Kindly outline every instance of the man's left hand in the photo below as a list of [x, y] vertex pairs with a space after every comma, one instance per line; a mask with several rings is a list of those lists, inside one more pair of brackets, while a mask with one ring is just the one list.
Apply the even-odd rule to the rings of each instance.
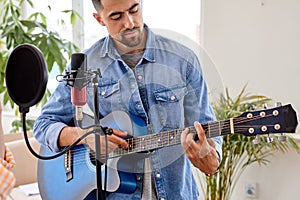
[[199, 122], [195, 122], [194, 124], [196, 131], [198, 135], [199, 141], [196, 142], [194, 139], [194, 133], [191, 133], [187, 127], [182, 133], [181, 136], [181, 143], [186, 155], [195, 167], [199, 168], [203, 173], [210, 175], [214, 174], [217, 172], [219, 165], [219, 157], [217, 152], [216, 151], [216, 145], [214, 140], [210, 138], [207, 139], [204, 131], [200, 123]]

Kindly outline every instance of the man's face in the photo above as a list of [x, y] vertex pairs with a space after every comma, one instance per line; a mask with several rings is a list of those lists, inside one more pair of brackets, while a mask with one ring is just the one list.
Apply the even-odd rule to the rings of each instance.
[[118, 45], [122, 45], [126, 47], [136, 47], [141, 44], [143, 36], [143, 22], [141, 6], [141, 0], [102, 0], [103, 9], [100, 14], [100, 15], [95, 13], [94, 16], [101, 25], [106, 26], [108, 31], [110, 35]]

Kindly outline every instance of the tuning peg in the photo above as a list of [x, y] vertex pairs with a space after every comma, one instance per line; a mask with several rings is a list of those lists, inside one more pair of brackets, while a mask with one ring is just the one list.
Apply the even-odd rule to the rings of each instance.
[[281, 134], [278, 138], [279, 141], [287, 141], [287, 136], [283, 133], [281, 133]]
[[275, 105], [275, 107], [279, 107], [283, 105], [282, 104], [281, 102], [276, 102]]
[[253, 138], [252, 143], [256, 145], [260, 143], [260, 139], [258, 135], [256, 135], [254, 139]]
[[263, 104], [263, 108], [266, 109], [268, 108], [268, 106], [265, 102], [265, 104]]
[[268, 143], [272, 143], [273, 142], [273, 138], [272, 138], [269, 136], [266, 137], [266, 142]]
[[255, 111], [256, 109], [255, 105], [251, 105], [250, 108], [251, 111]]

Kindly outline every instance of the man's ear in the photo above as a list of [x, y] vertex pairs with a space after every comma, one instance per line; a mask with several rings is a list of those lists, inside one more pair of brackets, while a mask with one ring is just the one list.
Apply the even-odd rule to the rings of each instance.
[[98, 22], [100, 24], [103, 26], [105, 26], [105, 24], [102, 19], [100, 15], [97, 13], [93, 13], [93, 16]]

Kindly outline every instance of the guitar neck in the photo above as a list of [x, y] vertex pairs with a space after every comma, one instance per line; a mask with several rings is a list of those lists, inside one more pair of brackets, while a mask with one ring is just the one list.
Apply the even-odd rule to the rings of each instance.
[[[290, 104], [278, 107], [271, 109], [256, 111], [245, 112], [238, 117], [220, 121], [218, 121], [202, 124], [204, 130], [207, 138], [211, 138], [224, 135], [238, 133], [247, 136], [253, 136], [266, 134], [287, 133], [295, 133], [298, 122], [296, 113]], [[109, 155], [109, 157], [116, 157], [129, 154], [150, 151], [156, 149], [170, 146], [180, 144], [180, 136], [184, 129], [180, 129], [172, 130], [153, 134], [149, 134], [137, 137], [134, 137], [127, 139], [130, 148], [126, 149], [118, 148]], [[194, 138], [197, 142], [198, 138], [194, 125], [190, 127], [188, 127], [190, 132], [194, 133]]]
[[[185, 128], [180, 128], [182, 129], [177, 129], [158, 133], [152, 134], [136, 137], [134, 137], [127, 139], [128, 145], [129, 143], [129, 148], [127, 149], [118, 148], [109, 155], [110, 158], [135, 153], [145, 152], [160, 148], [176, 145], [181, 143], [181, 134]], [[205, 124], [201, 124], [204, 130], [207, 138], [210, 138], [225, 135], [230, 133], [230, 120], [225, 120], [223, 121], [213, 122]], [[187, 127], [189, 131], [195, 135], [194, 138], [196, 142], [198, 140], [198, 136], [194, 126]]]

